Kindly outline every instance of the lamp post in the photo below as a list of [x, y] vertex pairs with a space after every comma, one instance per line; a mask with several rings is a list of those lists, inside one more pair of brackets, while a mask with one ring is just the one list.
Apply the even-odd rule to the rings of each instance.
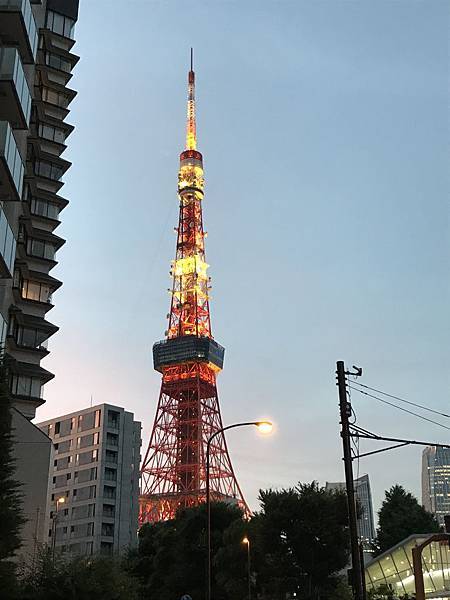
[[243, 544], [246, 544], [247, 548], [247, 560], [248, 580], [248, 600], [251, 600], [251, 567], [250, 546], [250, 542], [249, 537], [245, 536], [242, 541]]
[[55, 556], [56, 534], [56, 526], [58, 515], [59, 506], [65, 503], [65, 497], [61, 497], [57, 499], [56, 504], [56, 509], [55, 514], [53, 517], [52, 528], [53, 532], [52, 539], [52, 563], [54, 566], [55, 560]]
[[211, 435], [207, 441], [206, 452], [206, 493], [207, 515], [207, 581], [208, 585], [207, 590], [207, 600], [211, 600], [212, 565], [211, 560], [211, 510], [210, 487], [210, 451], [211, 443], [215, 437], [230, 429], [247, 426], [256, 426], [262, 434], [267, 434], [271, 433], [273, 426], [271, 422], [267, 421], [255, 421], [251, 422], [245, 422], [233, 424], [220, 429]]

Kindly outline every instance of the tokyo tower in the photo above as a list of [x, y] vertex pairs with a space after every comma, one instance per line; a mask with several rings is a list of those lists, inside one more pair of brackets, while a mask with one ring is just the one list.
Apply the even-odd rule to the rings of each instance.
[[[191, 66], [188, 77], [186, 148], [181, 154], [178, 179], [179, 218], [175, 259], [171, 267], [172, 284], [170, 310], [165, 340], [153, 344], [154, 369], [162, 373], [162, 382], [156, 414], [149, 444], [141, 469], [140, 524], [173, 518], [178, 508], [194, 506], [206, 500], [206, 444], [211, 435], [223, 428], [216, 385], [216, 377], [223, 366], [224, 348], [213, 339], [209, 307], [210, 278], [207, 274], [202, 213], [202, 203], [204, 196], [203, 159], [197, 148], [195, 104], [195, 78], [191, 51]], [[245, 512], [249, 512], [233, 470], [223, 433], [216, 436], [210, 450], [210, 480], [211, 498], [216, 501], [237, 503]]]

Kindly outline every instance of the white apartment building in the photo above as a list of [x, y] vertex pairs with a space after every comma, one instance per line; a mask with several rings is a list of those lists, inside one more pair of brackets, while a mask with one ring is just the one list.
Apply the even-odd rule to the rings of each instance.
[[141, 423], [134, 421], [134, 415], [117, 406], [103, 404], [52, 419], [39, 424], [39, 428], [50, 437], [54, 445], [54, 459], [50, 469], [44, 532], [44, 541], [60, 552], [88, 555], [96, 553], [108, 554], [119, 553], [127, 547], [134, 547], [137, 542], [140, 452], [141, 442]]

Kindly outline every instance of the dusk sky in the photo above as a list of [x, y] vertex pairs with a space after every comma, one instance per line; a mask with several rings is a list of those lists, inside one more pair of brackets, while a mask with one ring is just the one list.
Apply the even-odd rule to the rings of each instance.
[[[214, 338], [226, 348], [224, 369], [217, 381], [224, 424], [269, 416], [276, 424], [276, 434], [264, 439], [251, 429], [232, 430], [227, 438], [236, 474], [250, 507], [256, 509], [259, 488], [286, 486], [315, 479], [320, 482], [344, 480], [335, 370], [336, 359], [364, 367], [362, 383], [449, 413], [450, 368], [448, 172], [449, 3], [445, 0], [275, 1], [127, 1], [127, 11], [119, 0], [81, 0], [74, 51], [81, 56], [70, 85], [79, 92], [67, 121], [75, 125], [65, 157], [73, 162], [61, 194], [71, 200], [56, 233], [68, 240], [58, 254], [59, 266], [51, 273], [65, 282], [47, 318], [61, 329], [50, 341], [51, 355], [42, 364], [57, 375], [45, 388], [46, 403], [38, 410], [36, 422], [73, 411], [104, 402], [123, 406], [143, 422], [143, 455], [147, 447], [159, 393], [160, 375], [152, 370], [152, 344], [165, 336], [170, 264], [175, 252], [178, 201], [176, 193], [178, 158], [184, 142], [189, 47], [194, 46], [197, 88], [198, 146], [204, 156], [206, 187], [204, 206], [207, 257], [213, 284], [211, 306]], [[449, 431], [353, 392], [352, 398], [358, 424], [379, 434], [448, 443]], [[412, 447], [360, 460], [359, 474], [369, 473], [377, 509], [386, 489], [398, 481], [420, 497], [421, 447]], [[379, 447], [371, 441], [362, 446], [365, 452]], [[450, 419], [434, 417], [449, 428]]]

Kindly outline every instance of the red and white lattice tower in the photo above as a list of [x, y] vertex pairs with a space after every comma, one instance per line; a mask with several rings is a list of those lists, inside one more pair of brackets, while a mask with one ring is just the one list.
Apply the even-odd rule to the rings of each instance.
[[[206, 444], [211, 435], [223, 427], [216, 385], [216, 376], [223, 366], [224, 350], [212, 337], [209, 304], [210, 278], [207, 274], [202, 213], [204, 183], [202, 154], [196, 149], [195, 80], [191, 55], [191, 67], [188, 78], [186, 149], [180, 154], [180, 167], [178, 176], [179, 218], [175, 259], [172, 263], [171, 274], [173, 280], [168, 328], [165, 340], [156, 343], [153, 348], [154, 368], [163, 374], [157, 410], [149, 444], [141, 469], [140, 524], [173, 518], [178, 508], [193, 506], [205, 501], [206, 489]], [[249, 512], [233, 471], [224, 435], [215, 436], [210, 449], [210, 486], [212, 499], [236, 503]]]

